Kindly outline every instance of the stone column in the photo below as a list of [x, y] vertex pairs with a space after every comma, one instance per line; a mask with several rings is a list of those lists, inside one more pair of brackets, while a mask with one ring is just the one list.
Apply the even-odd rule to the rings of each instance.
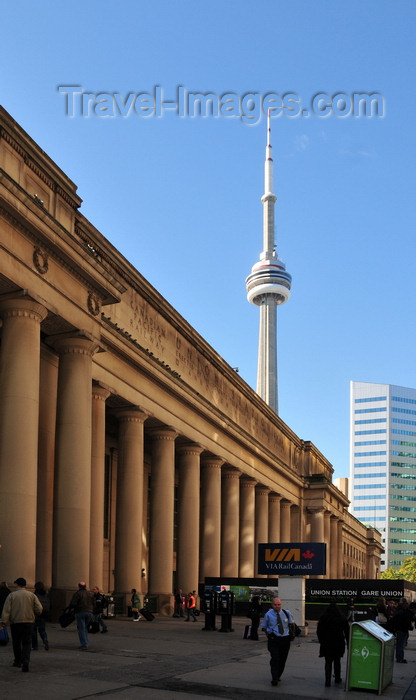
[[92, 389], [92, 442], [91, 465], [91, 515], [90, 538], [90, 582], [92, 586], [98, 586], [101, 591], [103, 588], [103, 553], [104, 539], [103, 535], [104, 517], [105, 460], [105, 403], [110, 394], [109, 389], [95, 384]]
[[40, 345], [40, 324], [48, 313], [44, 307], [26, 297], [0, 302], [0, 313], [3, 323], [0, 357], [0, 503], [1, 571], [1, 578], [9, 583], [15, 580], [17, 575], [26, 577], [29, 587], [34, 584], [35, 574], [38, 445]]
[[117, 511], [116, 505], [117, 503], [117, 484], [118, 462], [118, 451], [117, 447], [110, 447], [110, 510], [109, 514], [110, 536], [109, 563], [108, 581], [107, 590], [111, 591], [115, 590], [115, 551], [116, 533]]
[[258, 573], [258, 545], [261, 543], [269, 543], [268, 532], [268, 496], [270, 489], [262, 485], [257, 485], [255, 491], [255, 561], [254, 576], [266, 577], [266, 575]]
[[140, 593], [141, 583], [141, 571], [143, 530], [143, 474], [144, 452], [144, 422], [148, 415], [137, 407], [115, 410], [118, 421], [118, 454], [117, 477], [116, 519], [115, 578], [115, 591], [128, 594], [134, 586]]
[[242, 476], [240, 480], [240, 517], [239, 558], [239, 576], [245, 578], [251, 578], [255, 576], [255, 571], [254, 567], [255, 561], [255, 489], [256, 481], [250, 477]]
[[280, 508], [281, 496], [275, 493], [269, 493], [269, 543], [280, 543]]
[[343, 578], [343, 537], [343, 521], [338, 519], [337, 528], [337, 533], [338, 553], [340, 554], [337, 558], [337, 574], [336, 578]]
[[53, 519], [54, 501], [54, 478], [56, 421], [58, 371], [59, 362], [56, 354], [44, 346], [41, 350], [40, 379], [40, 385], [43, 389], [40, 393], [39, 420], [38, 469], [37, 494], [37, 522], [36, 545], [36, 580], [43, 582], [48, 590], [52, 584]]
[[60, 355], [59, 364], [56, 453], [55, 482], [55, 505], [53, 575], [53, 587], [59, 591], [70, 592], [77, 588], [77, 583], [83, 579], [89, 585], [91, 485], [92, 360], [93, 355], [98, 348], [98, 343], [81, 336], [59, 338], [52, 343]]
[[199, 576], [200, 488], [200, 455], [203, 449], [200, 445], [192, 444], [182, 444], [177, 448], [179, 480], [178, 493], [178, 535], [177, 558], [177, 586], [187, 593], [198, 588]]
[[324, 542], [324, 507], [317, 507], [315, 508], [308, 508], [308, 511], [311, 515], [311, 542], [318, 543]]
[[227, 467], [223, 469], [222, 478], [221, 513], [221, 566], [220, 575], [224, 577], [238, 577], [239, 535], [239, 485], [240, 471], [231, 467]]
[[174, 513], [175, 439], [178, 433], [169, 427], [162, 427], [151, 431], [152, 441], [151, 485], [150, 502], [150, 539], [149, 562], [149, 592], [159, 597], [159, 612], [165, 615], [170, 614], [173, 610], [172, 599], [173, 571], [173, 537]]
[[334, 516], [330, 516], [330, 552], [329, 561], [330, 565], [329, 572], [329, 578], [334, 579], [338, 578], [338, 558], [343, 559], [343, 552], [338, 550], [338, 538], [337, 534], [338, 526], [338, 519]]
[[291, 537], [290, 541], [294, 543], [302, 541], [301, 532], [301, 511], [299, 505], [292, 505], [291, 510]]
[[218, 457], [211, 457], [203, 456], [201, 462], [201, 496], [200, 561], [200, 577], [202, 581], [207, 577], [219, 577], [220, 573], [221, 516], [221, 467], [224, 461]]
[[[308, 508], [308, 511], [311, 515], [311, 542], [316, 543], [320, 543], [324, 542], [324, 507], [314, 507], [312, 508]], [[319, 579], [324, 577], [320, 574], [311, 577]]]
[[326, 544], [326, 574], [322, 577], [330, 579], [331, 559], [331, 553], [330, 544], [331, 540], [330, 527], [331, 515], [329, 511], [324, 511], [324, 541]]
[[291, 543], [291, 518], [290, 514], [291, 508], [291, 502], [287, 500], [282, 500], [280, 506], [281, 515], [280, 522], [280, 539], [281, 543]]

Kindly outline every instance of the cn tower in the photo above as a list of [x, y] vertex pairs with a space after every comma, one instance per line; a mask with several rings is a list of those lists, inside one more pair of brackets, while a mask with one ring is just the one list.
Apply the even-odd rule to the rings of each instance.
[[289, 300], [291, 285], [291, 276], [286, 270], [285, 264], [278, 258], [275, 243], [274, 207], [277, 198], [273, 191], [273, 165], [271, 141], [270, 110], [267, 119], [267, 143], [266, 147], [264, 185], [265, 190], [261, 200], [263, 204], [263, 250], [260, 255], [260, 260], [253, 265], [251, 272], [246, 279], [247, 300], [251, 303], [260, 307], [260, 319], [258, 357], [257, 384], [256, 390], [260, 397], [278, 414], [278, 382], [277, 359], [277, 307]]

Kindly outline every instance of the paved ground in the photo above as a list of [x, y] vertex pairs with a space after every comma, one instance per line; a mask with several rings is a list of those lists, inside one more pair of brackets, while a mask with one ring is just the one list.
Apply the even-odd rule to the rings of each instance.
[[[345, 691], [344, 686], [324, 687], [324, 660], [319, 658], [314, 622], [309, 625], [309, 636], [295, 641], [292, 645], [285, 672], [277, 688], [271, 686], [268, 654], [265, 639], [258, 642], [243, 639], [244, 618], [233, 618], [234, 632], [203, 631], [204, 620], [202, 615], [196, 623], [170, 618], [157, 618], [152, 622], [133, 623], [129, 618], [108, 619], [109, 634], [90, 635], [89, 651], [78, 651], [79, 642], [75, 625], [63, 630], [56, 624], [48, 624], [50, 650], [46, 653], [41, 646], [38, 652], [32, 652], [30, 671], [27, 675], [12, 666], [12, 646], [0, 647], [0, 699], [5, 700], [30, 700], [41, 698], [52, 700], [74, 700], [102, 698], [106, 700], [131, 700], [139, 697], [143, 700], [207, 700], [212, 698], [241, 700], [277, 698], [283, 700], [302, 698], [333, 700], [344, 697], [353, 700], [375, 694], [364, 691]], [[407, 664], [395, 664], [393, 682], [384, 690], [382, 696], [391, 700], [416, 700], [416, 632], [412, 632], [406, 652]], [[344, 674], [347, 661], [343, 658], [342, 668]]]

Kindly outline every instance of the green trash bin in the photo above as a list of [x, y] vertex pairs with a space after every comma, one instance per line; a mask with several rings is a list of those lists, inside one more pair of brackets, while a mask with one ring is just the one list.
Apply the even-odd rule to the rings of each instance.
[[393, 674], [395, 641], [393, 635], [372, 620], [362, 621], [351, 624], [348, 655], [347, 676], [346, 690], [354, 688], [364, 690], [377, 691], [379, 695], [391, 682]]

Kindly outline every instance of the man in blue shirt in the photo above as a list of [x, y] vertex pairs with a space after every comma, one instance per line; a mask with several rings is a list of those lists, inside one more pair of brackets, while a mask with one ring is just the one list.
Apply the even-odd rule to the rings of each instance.
[[274, 598], [272, 602], [272, 608], [265, 614], [262, 624], [262, 629], [266, 634], [268, 641], [268, 650], [270, 654], [270, 664], [272, 679], [271, 683], [274, 687], [278, 683], [284, 670], [290, 646], [290, 635], [291, 627], [294, 622], [292, 614], [286, 610], [282, 610], [282, 601], [278, 598]]

